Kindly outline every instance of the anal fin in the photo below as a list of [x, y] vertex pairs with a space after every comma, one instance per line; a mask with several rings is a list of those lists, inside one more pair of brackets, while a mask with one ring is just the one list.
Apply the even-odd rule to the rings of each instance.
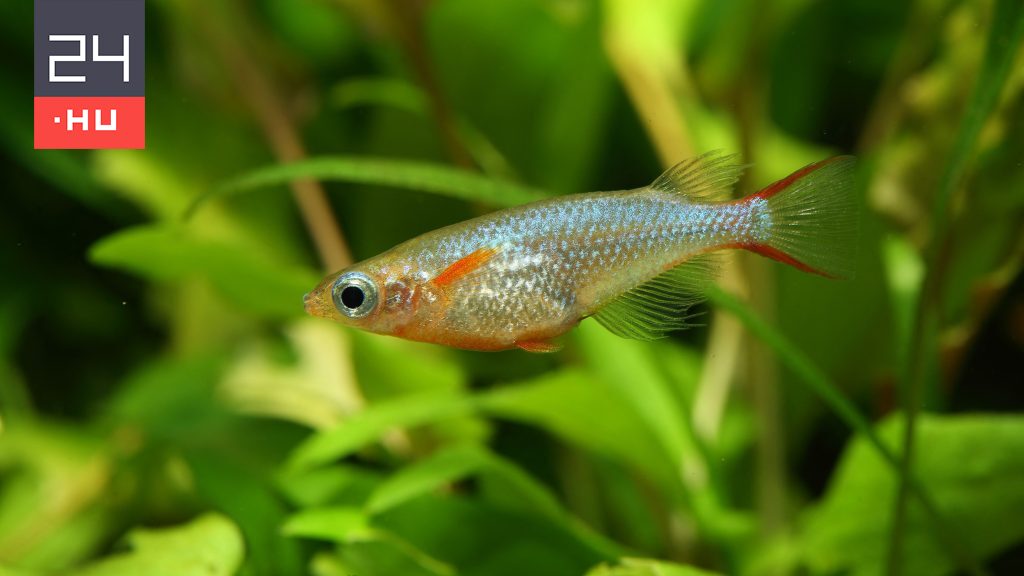
[[706, 287], [712, 282], [718, 267], [716, 256], [709, 254], [703, 254], [694, 257], [650, 280], [622, 294], [594, 313], [593, 317], [607, 329], [620, 337], [642, 340], [651, 340], [663, 338], [670, 332], [687, 328], [693, 315], [688, 313], [690, 307], [704, 300]]
[[561, 350], [562, 345], [554, 342], [541, 340], [537, 340], [533, 341], [526, 341], [516, 342], [515, 345], [519, 348], [525, 351], [535, 353], [552, 353]]

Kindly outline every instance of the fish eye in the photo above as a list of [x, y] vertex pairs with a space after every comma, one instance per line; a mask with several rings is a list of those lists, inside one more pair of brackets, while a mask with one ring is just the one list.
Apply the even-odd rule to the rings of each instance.
[[360, 318], [372, 312], [376, 307], [378, 299], [378, 293], [374, 282], [366, 275], [360, 272], [349, 272], [339, 277], [335, 282], [332, 289], [332, 295], [335, 306], [343, 315], [352, 318]]

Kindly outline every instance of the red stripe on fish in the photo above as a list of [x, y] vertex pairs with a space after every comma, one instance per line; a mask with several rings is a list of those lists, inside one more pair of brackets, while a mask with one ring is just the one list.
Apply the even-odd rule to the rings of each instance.
[[769, 185], [751, 196], [767, 199], [784, 190], [800, 179], [817, 170], [843, 157], [832, 157], [807, 166], [794, 172], [786, 177]]
[[500, 251], [496, 248], [485, 247], [474, 251], [453, 263], [432, 280], [433, 284], [438, 287], [444, 287], [450, 285], [459, 279], [464, 277], [482, 266], [497, 254]]
[[722, 248], [738, 248], [746, 250], [791, 266], [802, 271], [822, 276], [831, 279], [836, 279], [837, 277], [812, 267], [796, 259], [782, 251], [769, 245], [753, 243], [739, 243], [725, 246]]

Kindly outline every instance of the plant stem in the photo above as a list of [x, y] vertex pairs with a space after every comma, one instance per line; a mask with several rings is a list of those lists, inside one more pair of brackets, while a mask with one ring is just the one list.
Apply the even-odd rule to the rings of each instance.
[[[734, 296], [716, 287], [712, 287], [708, 292], [709, 300], [717, 306], [734, 314], [746, 328], [775, 351], [781, 361], [785, 364], [844, 421], [858, 434], [862, 435], [890, 467], [895, 471], [901, 471], [901, 460], [894, 451], [881, 440], [868, 420], [837, 389], [827, 376], [804, 355], [788, 340]], [[982, 574], [981, 570], [966, 553], [959, 541], [945, 523], [934, 500], [912, 472], [908, 470], [902, 478], [906, 478], [908, 490], [918, 498], [939, 539], [960, 567], [973, 574]]]
[[[287, 163], [303, 160], [307, 154], [298, 131], [280, 98], [271, 79], [252, 58], [252, 52], [235, 39], [237, 35], [212, 28], [214, 19], [209, 17], [203, 2], [190, 2], [190, 6], [198, 12], [197, 21], [206, 23], [205, 28], [209, 40], [232, 74], [232, 78], [239, 92], [253, 111], [278, 160]], [[328, 271], [347, 267], [352, 261], [350, 251], [322, 186], [317, 180], [294, 180], [290, 185], [307, 229], [316, 247], [322, 263]]]
[[911, 488], [912, 463], [915, 451], [915, 428], [930, 359], [934, 359], [935, 343], [940, 326], [939, 317], [942, 300], [942, 289], [951, 245], [949, 208], [953, 194], [960, 186], [976, 143], [986, 120], [995, 108], [1024, 36], [1024, 8], [1019, 0], [997, 0], [993, 14], [984, 57], [967, 109], [936, 194], [931, 222], [933, 231], [926, 261], [928, 266], [918, 301], [912, 335], [912, 346], [904, 388], [906, 423], [904, 431], [900, 483], [894, 510], [888, 561], [888, 573], [895, 576], [901, 572], [903, 535], [905, 529], [907, 495]]

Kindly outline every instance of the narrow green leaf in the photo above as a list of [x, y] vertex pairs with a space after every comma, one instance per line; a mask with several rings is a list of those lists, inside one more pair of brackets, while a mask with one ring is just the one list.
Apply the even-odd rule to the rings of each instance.
[[185, 214], [186, 219], [202, 204], [214, 197], [287, 183], [297, 180], [310, 179], [392, 187], [429, 193], [498, 206], [512, 206], [542, 199], [547, 196], [544, 192], [524, 186], [496, 180], [470, 172], [432, 163], [363, 157], [320, 157], [288, 164], [265, 167], [231, 181], [196, 198]]
[[328, 467], [317, 468], [295, 472], [285, 471], [279, 475], [276, 483], [282, 493], [296, 506], [302, 508], [311, 508], [332, 505], [361, 506], [380, 483], [383, 477], [383, 473], [354, 465], [336, 465]]
[[[904, 404], [907, 420], [902, 443], [903, 460], [900, 464], [901, 481], [898, 495], [895, 501], [890, 537], [889, 572], [897, 575], [903, 562], [903, 533], [906, 520], [907, 496], [913, 489], [912, 463], [916, 456], [915, 436], [916, 418], [924, 392], [927, 375], [936, 371], [941, 293], [947, 267], [943, 252], [949, 246], [950, 206], [954, 192], [960, 187], [985, 123], [995, 108], [1019, 53], [1024, 33], [1024, 4], [1019, 0], [997, 0], [987, 37], [985, 54], [951, 153], [944, 163], [944, 169], [932, 207], [931, 227], [932, 233], [927, 251], [927, 271], [920, 290], [911, 340], [912, 346], [903, 383]], [[950, 533], [946, 527], [940, 525], [940, 534], [962, 569], [978, 575], [983, 571], [960, 546], [961, 535]]]
[[615, 565], [602, 564], [588, 571], [585, 576], [714, 576], [718, 573], [710, 572], [693, 567], [663, 561], [638, 558], [622, 558]]
[[490, 465], [488, 455], [484, 449], [472, 446], [450, 448], [411, 465], [390, 476], [371, 496], [366, 505], [367, 512], [371, 514], [379, 514], [418, 496], [432, 491], [473, 474]]
[[167, 225], [148, 225], [125, 229], [102, 239], [90, 248], [89, 259], [96, 264], [123, 269], [153, 280], [167, 281], [199, 277], [207, 279], [231, 302], [246, 310], [267, 316], [285, 317], [303, 315], [302, 295], [315, 286], [319, 279], [316, 273], [308, 269], [273, 262], [250, 247], [240, 246], [224, 241], [197, 237], [185, 228]]
[[548, 519], [589, 546], [600, 555], [614, 556], [621, 552], [619, 547], [591, 530], [567, 514], [550, 491], [513, 463], [479, 446], [467, 445], [450, 448], [403, 469], [383, 483], [371, 496], [366, 506], [367, 511], [373, 515], [380, 514], [451, 483], [470, 476], [481, 476], [495, 483], [495, 492], [500, 493], [503, 501], [518, 510], [530, 510]]
[[343, 575], [376, 576], [455, 576], [457, 570], [451, 565], [435, 558], [406, 541], [386, 531], [376, 530], [366, 537], [346, 544], [338, 548], [337, 555], [338, 562], [344, 569]]
[[470, 413], [472, 406], [471, 399], [463, 395], [431, 392], [433, 393], [411, 395], [373, 405], [333, 428], [313, 435], [299, 446], [293, 453], [289, 465], [293, 470], [313, 467], [325, 464], [344, 457], [375, 441], [388, 430], [405, 427], [418, 426]]
[[347, 507], [308, 508], [289, 517], [282, 528], [282, 533], [288, 536], [327, 540], [338, 542], [345, 542], [353, 538], [363, 536], [370, 530], [366, 514], [358, 508]]
[[136, 576], [142, 574], [150, 576], [230, 576], [236, 573], [241, 564], [244, 551], [243, 539], [237, 527], [228, 518], [215, 514], [207, 514], [183, 526], [163, 529], [140, 529], [132, 532], [128, 538], [132, 551], [113, 556], [68, 574], [74, 576]]

